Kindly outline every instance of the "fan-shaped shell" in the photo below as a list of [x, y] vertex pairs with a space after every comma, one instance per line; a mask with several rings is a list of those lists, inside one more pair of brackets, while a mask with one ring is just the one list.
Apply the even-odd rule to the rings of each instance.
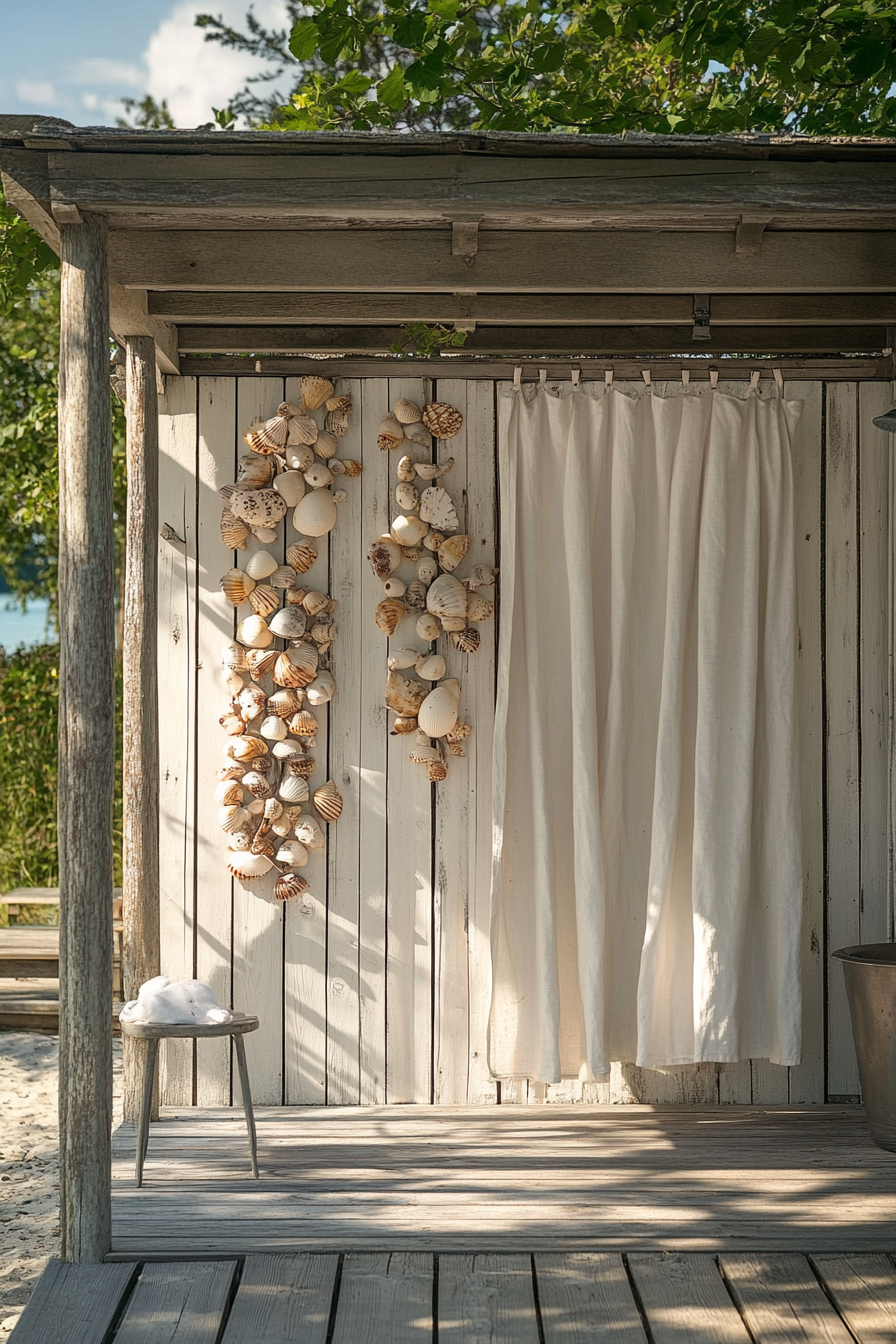
[[274, 488], [283, 498], [287, 507], [294, 507], [305, 494], [305, 479], [301, 471], [289, 470], [278, 475], [274, 481]]
[[274, 757], [282, 762], [296, 759], [304, 755], [304, 751], [302, 747], [298, 742], [291, 738], [285, 740], [274, 744], [272, 749]]
[[[268, 775], [273, 768], [273, 757], [269, 754], [253, 757], [248, 763], [249, 767], [263, 775]], [[253, 803], [248, 805], [251, 811], [256, 804]], [[267, 751], [271, 750], [269, 744], [265, 744]]]
[[300, 738], [312, 738], [316, 735], [319, 726], [316, 718], [312, 712], [303, 708], [293, 715], [289, 725], [290, 731]]
[[265, 754], [267, 750], [267, 745], [264, 740], [254, 735], [247, 735], [236, 739], [228, 744], [227, 754], [235, 760], [247, 762], [254, 758]]
[[297, 821], [294, 829], [296, 838], [310, 850], [319, 851], [324, 849], [326, 843], [325, 836], [320, 824], [313, 815], [302, 815]]
[[462, 583], [451, 574], [441, 574], [430, 586], [427, 591], [427, 610], [439, 618], [444, 624], [445, 619], [465, 618], [466, 614], [468, 594]]
[[421, 419], [426, 428], [437, 438], [444, 439], [452, 437], [458, 433], [463, 424], [463, 414], [448, 403], [432, 402], [423, 407]]
[[396, 598], [386, 598], [378, 604], [375, 610], [375, 620], [378, 627], [382, 632], [391, 637], [407, 610], [403, 602]]
[[287, 873], [280, 876], [275, 885], [274, 893], [275, 899], [282, 901], [295, 899], [306, 894], [310, 889], [309, 883], [297, 873]]
[[399, 461], [397, 469], [398, 480], [401, 482], [409, 483], [414, 481], [416, 473], [416, 462], [414, 456], [409, 454], [402, 457]]
[[309, 791], [307, 780], [300, 776], [288, 772], [281, 781], [278, 792], [281, 800], [288, 803], [300, 803], [308, 799]]
[[314, 445], [314, 453], [321, 459], [328, 462], [327, 463], [333, 471], [330, 460], [338, 450], [339, 443], [335, 435], [325, 430], [321, 430]]
[[262, 616], [254, 615], [240, 622], [237, 628], [237, 638], [239, 642], [250, 648], [266, 648], [273, 642], [273, 636]]
[[424, 521], [430, 523], [434, 529], [444, 532], [453, 532], [459, 527], [458, 515], [449, 493], [439, 486], [431, 486], [423, 491], [420, 502], [420, 518]]
[[274, 556], [266, 551], [262, 550], [256, 552], [250, 556], [246, 563], [245, 569], [247, 574], [256, 581], [261, 581], [269, 577], [278, 568], [278, 563]]
[[465, 627], [459, 630], [450, 632], [450, 638], [454, 647], [461, 652], [470, 653], [477, 651], [481, 643], [481, 634], [475, 627]]
[[445, 539], [440, 545], [437, 553], [440, 564], [445, 571], [453, 572], [464, 558], [469, 550], [470, 544], [470, 536], [463, 534], [457, 534]]
[[270, 458], [253, 454], [241, 456], [238, 485], [248, 487], [265, 487], [270, 484], [273, 476], [273, 464]]
[[273, 679], [278, 686], [305, 688], [313, 681], [318, 665], [319, 657], [316, 647], [303, 643], [286, 650], [279, 656], [272, 673]]
[[445, 658], [438, 654], [427, 654], [418, 659], [415, 665], [416, 674], [424, 681], [433, 682], [439, 681], [445, 674], [447, 667]]
[[329, 780], [318, 788], [312, 796], [312, 801], [317, 811], [327, 823], [335, 823], [341, 815], [343, 808], [343, 800], [333, 780]]
[[415, 731], [417, 727], [417, 721], [415, 717], [398, 716], [394, 719], [391, 731], [391, 735], [405, 735]]
[[438, 618], [429, 612], [424, 612], [418, 619], [416, 625], [416, 632], [419, 638], [428, 642], [434, 642], [442, 632], [442, 627]]
[[262, 722], [259, 732], [266, 740], [273, 742], [280, 741], [286, 738], [287, 734], [287, 728], [283, 719], [275, 715], [268, 715]]
[[303, 697], [300, 692], [292, 688], [284, 688], [278, 690], [269, 696], [267, 702], [267, 713], [282, 718], [287, 718], [296, 713], [301, 709]]
[[312, 537], [322, 536], [329, 532], [336, 522], [337, 508], [330, 491], [326, 489], [314, 489], [305, 495], [296, 507], [293, 516], [293, 522], [297, 531]]
[[386, 580], [398, 567], [402, 560], [401, 550], [397, 542], [390, 537], [384, 535], [372, 543], [369, 549], [367, 558], [376, 577], [381, 580]]
[[255, 586], [255, 580], [237, 568], [232, 568], [220, 579], [220, 585], [227, 599], [236, 606], [245, 601]]
[[230, 851], [230, 861], [228, 865], [231, 875], [244, 881], [255, 880], [264, 876], [274, 867], [271, 858], [263, 854], [254, 854], [250, 852], [238, 852]]
[[314, 460], [315, 453], [313, 447], [303, 444], [290, 445], [286, 448], [284, 456], [288, 467], [292, 470], [302, 473], [309, 467]]
[[290, 422], [288, 418], [278, 414], [266, 421], [254, 420], [245, 434], [245, 441], [255, 453], [266, 455], [281, 451], [287, 442]]
[[242, 783], [236, 779], [229, 779], [219, 782], [214, 791], [214, 799], [221, 806], [238, 806], [242, 803], [244, 792]]
[[256, 680], [269, 674], [276, 662], [278, 651], [272, 648], [265, 649], [250, 649], [247, 654], [249, 666]]
[[265, 583], [259, 583], [249, 594], [249, 602], [256, 614], [265, 618], [278, 609], [280, 602], [279, 594], [269, 585]]
[[288, 563], [299, 575], [308, 571], [317, 559], [317, 549], [305, 539], [288, 547], [286, 557]]
[[220, 533], [223, 543], [228, 549], [237, 550], [243, 550], [250, 530], [243, 520], [237, 518], [228, 507], [222, 511], [220, 527]]
[[305, 631], [306, 623], [305, 613], [300, 606], [287, 606], [278, 611], [270, 620], [269, 627], [278, 638], [289, 639], [299, 639]]
[[249, 812], [239, 805], [231, 804], [220, 807], [217, 816], [218, 823], [221, 829], [227, 832], [235, 832], [249, 820]]
[[294, 867], [303, 867], [307, 865], [309, 854], [308, 850], [300, 841], [293, 839], [287, 839], [282, 842], [276, 852], [276, 861]]
[[395, 499], [403, 513], [414, 513], [419, 506], [420, 496], [416, 486], [408, 482], [399, 482], [394, 493]]
[[470, 593], [468, 597], [467, 610], [467, 616], [470, 621], [480, 621], [489, 619], [493, 616], [495, 604], [493, 600], [485, 598], [476, 593]]
[[428, 687], [413, 679], [405, 677], [398, 671], [390, 671], [386, 680], [385, 701], [388, 708], [402, 717], [417, 717], [419, 708], [427, 695]]
[[282, 565], [277, 568], [270, 577], [270, 585], [279, 591], [284, 591], [295, 587], [297, 579], [296, 571], [289, 565]]
[[421, 407], [411, 400], [407, 399], [403, 399], [398, 402], [393, 411], [394, 418], [402, 425], [420, 422], [422, 414]]
[[407, 585], [405, 596], [405, 601], [409, 609], [421, 611], [425, 608], [427, 587], [419, 579], [413, 581]]
[[429, 781], [434, 783], [444, 780], [447, 776], [447, 766], [440, 760], [429, 764], [427, 771]]
[[332, 699], [336, 690], [335, 677], [327, 670], [320, 672], [307, 689], [307, 697], [310, 704], [314, 706], [323, 705]]
[[427, 523], [415, 515], [398, 515], [392, 522], [390, 533], [394, 541], [403, 547], [412, 547], [418, 544], [425, 536], [429, 529]]
[[230, 508], [237, 518], [241, 518], [252, 527], [274, 527], [285, 515], [287, 506], [286, 501], [275, 489], [249, 489], [239, 488], [231, 497]]
[[322, 489], [333, 484], [333, 476], [329, 468], [324, 461], [315, 461], [309, 467], [304, 474], [303, 478], [312, 489]]
[[327, 608], [330, 600], [327, 595], [317, 590], [309, 590], [302, 599], [302, 607], [309, 616], [316, 616]]
[[334, 394], [334, 384], [327, 379], [313, 375], [306, 375], [299, 378], [298, 385], [303, 407], [308, 411], [313, 411], [318, 408]]
[[230, 643], [223, 648], [221, 661], [225, 667], [238, 672], [248, 670], [248, 665], [246, 650], [238, 644]]
[[289, 445], [294, 446], [302, 445], [309, 446], [315, 443], [319, 433], [317, 423], [310, 415], [297, 415], [290, 420], [289, 427]]
[[383, 583], [383, 590], [386, 596], [392, 598], [401, 598], [405, 596], [406, 588], [405, 582], [396, 576], [392, 576]]
[[[457, 722], [459, 710], [459, 687], [456, 682], [446, 681], [434, 688], [426, 697], [421, 705], [417, 716], [420, 729], [430, 737], [437, 738], [447, 735]], [[457, 685], [457, 695], [453, 690]]]

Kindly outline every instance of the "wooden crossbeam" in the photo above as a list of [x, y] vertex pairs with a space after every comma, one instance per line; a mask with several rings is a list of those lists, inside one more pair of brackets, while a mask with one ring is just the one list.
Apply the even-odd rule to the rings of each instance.
[[[693, 296], [681, 294], [482, 294], [476, 295], [422, 294], [229, 292], [151, 291], [146, 295], [148, 312], [170, 322], [195, 325], [264, 324], [386, 325], [418, 321], [447, 324], [472, 320], [478, 323], [512, 325], [686, 325], [692, 318]], [[773, 325], [797, 326], [824, 325], [896, 324], [896, 294], [802, 294], [712, 295], [712, 326]]]
[[[691, 326], [541, 327], [534, 325], [522, 327], [498, 326], [477, 328], [467, 336], [464, 348], [471, 353], [508, 355], [681, 353], [694, 351]], [[179, 349], [182, 354], [217, 353], [296, 353], [326, 351], [337, 353], [388, 353], [404, 336], [400, 327], [311, 325], [307, 326], [182, 326], [179, 330]], [[887, 327], [869, 326], [748, 327], [721, 327], [713, 329], [709, 342], [701, 341], [696, 353], [815, 353], [880, 350], [886, 345]]]
[[669, 232], [658, 236], [646, 233], [523, 231], [481, 231], [474, 268], [451, 252], [451, 230], [207, 231], [134, 229], [110, 233], [110, 254], [113, 279], [137, 289], [404, 292], [572, 292], [685, 293], [725, 291], [729, 293], [886, 292], [896, 289], [896, 232], [769, 232], [758, 255], [736, 254], [733, 234]]

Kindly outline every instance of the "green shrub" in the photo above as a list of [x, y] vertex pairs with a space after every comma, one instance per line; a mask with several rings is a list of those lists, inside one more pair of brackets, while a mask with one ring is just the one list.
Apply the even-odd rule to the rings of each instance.
[[[57, 791], [58, 645], [45, 645], [0, 654], [0, 815], [4, 816], [0, 832], [0, 894], [17, 887], [58, 886], [56, 803]], [[121, 783], [120, 760], [117, 767], [113, 823], [115, 850], [115, 885], [121, 883]], [[119, 661], [116, 679], [117, 723], [121, 723], [121, 678]]]

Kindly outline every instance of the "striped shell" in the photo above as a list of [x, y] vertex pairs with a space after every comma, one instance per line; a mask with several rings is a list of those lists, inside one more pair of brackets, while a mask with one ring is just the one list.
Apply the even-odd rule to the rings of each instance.
[[398, 402], [393, 411], [393, 414], [397, 421], [403, 425], [415, 423], [420, 421], [422, 413], [421, 408], [411, 400], [403, 399]]
[[263, 721], [259, 730], [260, 734], [267, 740], [273, 742], [281, 741], [285, 739], [287, 735], [287, 727], [283, 719], [276, 715], [268, 715]]
[[244, 436], [246, 442], [253, 452], [263, 455], [281, 451], [286, 444], [289, 433], [289, 420], [279, 414], [266, 421], [254, 420]]
[[310, 446], [314, 444], [318, 435], [318, 424], [311, 416], [300, 415], [291, 418], [289, 428], [289, 445], [296, 447], [301, 445]]
[[249, 593], [249, 602], [258, 616], [267, 617], [280, 606], [280, 596], [271, 586], [265, 583], [260, 583]]
[[315, 771], [317, 763], [314, 758], [303, 754], [302, 756], [291, 758], [287, 763], [287, 770], [298, 777], [308, 780]]
[[268, 697], [267, 704], [267, 711], [269, 715], [273, 715], [285, 719], [301, 710], [302, 696], [296, 689], [286, 688], [277, 691]]
[[266, 649], [250, 649], [247, 653], [248, 663], [254, 677], [258, 679], [269, 674], [276, 662], [278, 651], [270, 647]]
[[243, 520], [237, 518], [229, 508], [225, 508], [221, 514], [220, 532], [223, 543], [230, 550], [244, 550], [249, 533], [249, 529]]
[[447, 537], [439, 546], [437, 554], [439, 562], [443, 570], [450, 572], [454, 571], [467, 554], [470, 546], [470, 536], [462, 534]]
[[242, 782], [245, 788], [247, 788], [254, 798], [263, 799], [270, 797], [273, 791], [270, 786], [266, 778], [259, 771], [249, 771], [244, 777]]
[[458, 719], [460, 688], [458, 681], [452, 680], [443, 682], [432, 690], [423, 701], [418, 712], [419, 727], [428, 737], [435, 738], [443, 737], [453, 729]]
[[228, 866], [231, 875], [244, 881], [255, 880], [264, 876], [270, 871], [273, 865], [271, 858], [266, 855], [247, 852], [239, 852], [229, 851], [230, 859]]
[[291, 565], [284, 565], [279, 567], [273, 573], [270, 577], [270, 583], [273, 588], [283, 591], [291, 589], [296, 586], [297, 577], [296, 572]]
[[254, 758], [266, 754], [268, 745], [259, 737], [252, 735], [247, 735], [235, 739], [227, 745], [227, 755], [235, 760], [248, 762]]
[[287, 563], [299, 574], [305, 573], [315, 563], [318, 553], [311, 543], [303, 539], [303, 540], [290, 546], [287, 550], [286, 555]]
[[388, 636], [393, 635], [398, 625], [407, 611], [405, 604], [397, 598], [386, 598], [378, 604], [375, 610], [375, 620], [379, 629]]
[[278, 792], [280, 799], [287, 803], [297, 804], [307, 800], [309, 793], [308, 783], [304, 778], [292, 774], [288, 774], [281, 780]]
[[343, 808], [343, 800], [333, 780], [329, 780], [317, 789], [312, 796], [313, 805], [327, 823], [335, 823], [341, 815]]
[[310, 889], [309, 882], [296, 873], [287, 873], [278, 878], [274, 891], [275, 899], [284, 901], [297, 898], [307, 893]]
[[238, 779], [228, 779], [219, 783], [214, 790], [214, 799], [221, 806], [239, 806], [243, 800], [243, 785]]
[[316, 735], [319, 726], [316, 718], [312, 712], [306, 709], [301, 709], [291, 717], [289, 725], [290, 731], [300, 738], [312, 738]]
[[334, 384], [328, 380], [318, 376], [307, 375], [299, 378], [298, 383], [299, 391], [303, 407], [308, 411], [313, 411], [321, 406], [334, 395]]
[[306, 688], [314, 679], [320, 657], [315, 646], [304, 644], [285, 650], [278, 658], [272, 673], [273, 679], [277, 685], [285, 687]]
[[326, 461], [331, 470], [334, 470], [330, 461], [338, 449], [338, 440], [335, 435], [325, 430], [319, 433], [318, 438], [315, 442], [314, 447], [315, 454], [321, 459]]
[[252, 554], [247, 561], [245, 567], [246, 573], [256, 581], [261, 581], [273, 574], [278, 567], [278, 562], [275, 557], [265, 550], [261, 550]]
[[246, 809], [238, 805], [231, 804], [221, 807], [218, 812], [217, 818], [220, 828], [226, 832], [234, 832], [240, 829], [249, 819], [249, 814]]
[[[324, 422], [324, 430], [338, 439], [344, 437], [348, 430], [350, 421], [350, 407], [337, 406], [327, 411]], [[348, 399], [339, 398], [338, 402]]]
[[481, 642], [480, 632], [474, 627], [466, 627], [460, 630], [451, 632], [450, 638], [453, 645], [459, 652], [472, 653], [479, 649]]
[[246, 600], [255, 586], [255, 580], [238, 568], [232, 568], [221, 578], [220, 583], [221, 588], [228, 600], [234, 605], [239, 605]]
[[450, 574], [441, 574], [430, 586], [427, 591], [427, 611], [438, 617], [444, 624], [447, 619], [463, 618], [460, 629], [465, 623], [468, 595], [462, 583]]
[[457, 434], [463, 424], [463, 414], [448, 403], [432, 402], [424, 406], [420, 417], [427, 430], [435, 437], [442, 439], [450, 438]]
[[447, 491], [439, 486], [430, 486], [424, 490], [420, 498], [419, 516], [424, 521], [432, 525], [434, 529], [444, 532], [454, 532], [460, 524], [454, 503]]
[[302, 472], [290, 470], [282, 473], [275, 478], [274, 488], [283, 498], [288, 507], [294, 507], [305, 494], [305, 481]]

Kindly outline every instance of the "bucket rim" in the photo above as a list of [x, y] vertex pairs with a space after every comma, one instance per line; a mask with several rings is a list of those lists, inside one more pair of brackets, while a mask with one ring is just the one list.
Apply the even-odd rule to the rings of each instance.
[[842, 947], [830, 954], [831, 958], [852, 964], [872, 965], [877, 967], [890, 965], [896, 968], [896, 942], [881, 942]]

